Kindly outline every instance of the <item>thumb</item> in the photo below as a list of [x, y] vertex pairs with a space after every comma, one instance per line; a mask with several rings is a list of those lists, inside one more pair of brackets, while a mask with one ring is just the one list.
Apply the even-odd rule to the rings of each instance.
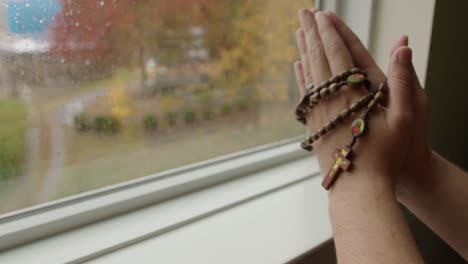
[[412, 51], [409, 47], [405, 46], [397, 49], [391, 57], [390, 62], [388, 76], [389, 98], [389, 102], [388, 107], [389, 111], [388, 120], [390, 125], [398, 126], [407, 124], [412, 121], [414, 115], [412, 101], [414, 87], [412, 65]]

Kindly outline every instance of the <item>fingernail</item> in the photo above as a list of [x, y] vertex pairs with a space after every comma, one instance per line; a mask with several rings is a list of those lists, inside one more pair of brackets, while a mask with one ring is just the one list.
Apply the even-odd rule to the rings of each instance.
[[408, 47], [409, 41], [409, 39], [407, 35], [403, 35], [402, 34], [401, 39], [406, 47], [407, 45]]
[[307, 17], [309, 14], [307, 10], [305, 9], [301, 9], [299, 13], [299, 17], [302, 24], [303, 23], [306, 21]]
[[412, 61], [412, 51], [410, 48], [406, 48], [402, 50], [398, 53], [398, 62], [404, 65], [410, 65]]

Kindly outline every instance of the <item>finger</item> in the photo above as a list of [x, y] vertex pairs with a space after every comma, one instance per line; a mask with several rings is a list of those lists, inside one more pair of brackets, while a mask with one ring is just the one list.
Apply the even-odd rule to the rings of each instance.
[[297, 85], [298, 85], [301, 98], [305, 95], [306, 91], [306, 85], [304, 77], [303, 67], [301, 62], [300, 61], [296, 61], [294, 65], [295, 74]]
[[412, 50], [408, 47], [401, 47], [396, 50], [391, 58], [388, 75], [389, 97], [389, 124], [396, 126], [397, 129], [408, 129], [407, 127], [413, 119], [413, 87], [414, 84], [412, 72]]
[[391, 49], [390, 56], [392, 56], [396, 50], [400, 47], [404, 46], [408, 46], [408, 37], [407, 35], [403, 35], [393, 44]]
[[308, 56], [313, 80], [319, 85], [322, 82], [329, 79], [331, 75], [330, 69], [328, 63], [322, 43], [316, 26], [315, 20], [310, 10], [304, 9], [299, 10], [299, 17], [302, 28], [305, 34], [305, 38], [306, 42]]
[[310, 68], [310, 64], [309, 59], [307, 53], [307, 49], [304, 32], [301, 28], [296, 31], [296, 40], [297, 44], [300, 54], [302, 65], [303, 72], [305, 80], [306, 85], [312, 82], [313, 82], [313, 80]]
[[367, 49], [356, 35], [337, 15], [330, 11], [325, 11], [325, 14], [329, 17], [336, 29], [340, 34], [351, 53], [353, 57], [354, 63], [359, 67], [365, 68], [374, 67], [375, 63]]
[[354, 64], [351, 55], [342, 39], [331, 22], [328, 17], [321, 12], [317, 12], [315, 15], [315, 19], [317, 23], [317, 27], [322, 41], [331, 71], [334, 74], [338, 74], [346, 70], [353, 68]]

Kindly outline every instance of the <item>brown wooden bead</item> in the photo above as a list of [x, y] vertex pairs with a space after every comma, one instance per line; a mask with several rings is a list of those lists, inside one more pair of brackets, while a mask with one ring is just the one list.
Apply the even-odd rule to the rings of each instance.
[[320, 86], [316, 87], [312, 89], [312, 93], [316, 93], [320, 91], [322, 88], [323, 87]]
[[323, 98], [329, 95], [330, 94], [330, 90], [327, 88], [323, 88], [320, 92], [320, 96]]
[[343, 122], [343, 117], [342, 119], [341, 114], [340, 114], [336, 116], [333, 121], [336, 125], [340, 123], [342, 120]]
[[330, 122], [326, 125], [326, 129], [329, 131], [330, 131], [336, 127], [336, 126], [332, 121]]
[[338, 85], [338, 88], [341, 89], [343, 87], [348, 85], [347, 81], [342, 81], [344, 82], [340, 82]]
[[352, 104], [349, 109], [353, 112], [357, 112], [361, 107], [361, 106], [360, 102], [355, 102], [357, 103]]
[[312, 137], [314, 141], [318, 140], [320, 137], [321, 136], [317, 133], [315, 133]]
[[338, 91], [339, 87], [337, 83], [334, 83], [329, 86], [330, 93], [336, 93], [334, 92]]
[[377, 92], [377, 93], [374, 98], [377, 102], [379, 102], [383, 99], [384, 95], [384, 93], [382, 92]]
[[318, 134], [321, 136], [325, 136], [323, 135], [327, 134], [327, 132], [325, 128], [321, 128], [318, 132]]
[[301, 148], [303, 148], [305, 150], [311, 152], [309, 151], [313, 151], [313, 146], [308, 144], [305, 142], [301, 142]]
[[372, 99], [370, 103], [368, 105], [368, 109], [371, 109], [375, 107], [377, 103], [378, 102], [374, 99]]
[[314, 142], [313, 138], [311, 137], [310, 136], [307, 140], [308, 144], [312, 145]]
[[320, 94], [318, 93], [313, 94], [310, 98], [310, 101], [314, 102], [314, 103], [318, 102], [320, 98]]
[[351, 112], [349, 109], [346, 109], [342, 111], [340, 115], [342, 119], [345, 119], [350, 116]]
[[351, 74], [351, 72], [349, 71], [342, 71], [344, 72], [340, 73], [340, 78], [343, 79], [347, 79]]
[[339, 82], [341, 79], [342, 78], [338, 75], [335, 76], [329, 79], [329, 81], [331, 84]]
[[331, 83], [327, 80], [323, 82], [320, 86], [322, 89], [329, 86], [330, 84]]
[[385, 92], [386, 88], [386, 86], [384, 82], [380, 83], [378, 88], [378, 92]]
[[372, 100], [372, 96], [371, 95], [367, 95], [367, 96], [361, 98], [359, 102], [360, 102], [361, 105], [366, 105]]

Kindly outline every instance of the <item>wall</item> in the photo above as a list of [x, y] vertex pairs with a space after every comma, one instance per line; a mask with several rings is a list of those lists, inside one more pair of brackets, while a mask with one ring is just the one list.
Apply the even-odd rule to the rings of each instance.
[[[450, 160], [467, 169], [468, 165], [467, 135], [468, 131], [466, 120], [468, 115], [465, 100], [468, 94], [466, 90], [464, 78], [468, 54], [465, 49], [468, 45], [467, 31], [468, 20], [466, 14], [468, 7], [468, 1], [445, 1], [425, 0], [393, 0], [389, 1], [375, 0], [375, 12], [373, 32], [373, 39], [371, 39], [370, 48], [380, 66], [386, 70], [389, 59], [389, 51], [394, 40], [403, 34], [409, 35], [410, 45], [413, 49], [415, 66], [420, 80], [425, 86], [430, 102], [430, 142], [433, 148]], [[467, 263], [439, 238], [426, 226], [404, 209], [405, 214], [417, 241], [419, 247], [427, 263]]]
[[372, 32], [369, 47], [377, 62], [385, 73], [388, 67], [390, 50], [392, 45], [401, 35], [405, 34], [409, 36], [410, 45], [413, 49], [415, 67], [422, 84], [425, 82], [429, 53], [435, 3], [435, 0], [374, 0], [374, 15], [372, 28]]

